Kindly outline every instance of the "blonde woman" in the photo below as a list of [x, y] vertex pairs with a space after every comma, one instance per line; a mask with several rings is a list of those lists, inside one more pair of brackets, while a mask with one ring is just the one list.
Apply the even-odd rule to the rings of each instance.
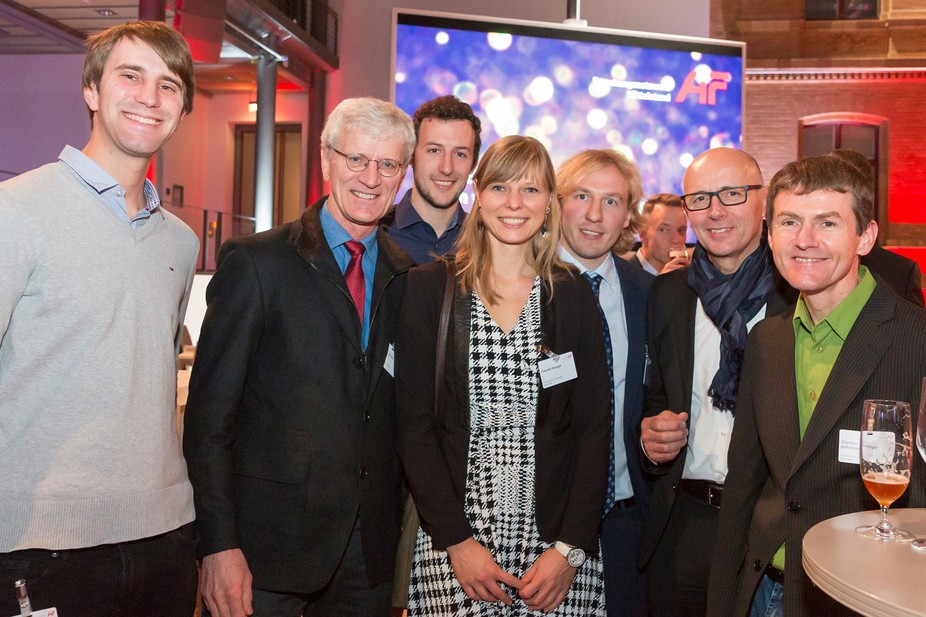
[[[607, 479], [609, 418], [609, 385], [597, 306], [588, 285], [558, 260], [560, 217], [553, 166], [544, 147], [533, 138], [514, 136], [501, 139], [488, 148], [473, 177], [477, 198], [459, 239], [453, 268], [442, 260], [410, 272], [396, 340], [396, 372], [401, 458], [421, 520], [412, 571], [409, 600], [409, 615], [525, 615], [534, 610], [564, 616], [605, 615], [597, 535]], [[438, 337], [446, 280], [454, 276], [442, 373], [435, 389]]]

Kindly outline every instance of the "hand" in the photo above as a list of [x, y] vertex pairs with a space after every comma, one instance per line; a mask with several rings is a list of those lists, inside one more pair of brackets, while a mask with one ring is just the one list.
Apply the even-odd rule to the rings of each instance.
[[498, 583], [503, 583], [519, 590], [522, 586], [522, 582], [517, 578], [499, 567], [489, 551], [472, 537], [462, 542], [447, 548], [454, 574], [467, 596], [471, 599], [492, 602], [500, 601], [506, 605], [511, 605], [511, 599], [501, 588]]
[[689, 265], [690, 261], [687, 256], [681, 256], [670, 259], [670, 261], [665, 264], [659, 274], [664, 274], [672, 271]]
[[200, 579], [202, 596], [208, 610], [215, 617], [244, 617], [253, 614], [252, 599], [252, 577], [242, 551], [236, 548], [208, 555], [203, 558]]
[[533, 564], [521, 579], [523, 586], [519, 594], [529, 609], [533, 611], [549, 612], [557, 608], [563, 601], [575, 577], [577, 569], [569, 566], [564, 556], [558, 551], [551, 547], [544, 552]]
[[641, 424], [641, 440], [646, 455], [653, 463], [663, 463], [673, 460], [687, 443], [688, 430], [686, 424], [688, 416], [687, 412], [677, 413], [665, 409], [656, 416], [644, 418]]

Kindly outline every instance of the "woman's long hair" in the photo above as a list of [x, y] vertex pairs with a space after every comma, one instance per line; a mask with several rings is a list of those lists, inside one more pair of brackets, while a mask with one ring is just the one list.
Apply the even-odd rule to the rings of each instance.
[[490, 305], [498, 299], [498, 292], [491, 284], [492, 254], [487, 232], [482, 221], [478, 195], [486, 187], [497, 182], [508, 182], [529, 178], [539, 183], [551, 193], [550, 210], [544, 222], [545, 233], [538, 231], [530, 241], [528, 261], [547, 288], [548, 298], [552, 298], [553, 282], [563, 267], [558, 257], [560, 234], [560, 205], [556, 193], [556, 176], [550, 157], [543, 145], [534, 138], [523, 136], [508, 136], [495, 141], [484, 154], [473, 177], [477, 198], [473, 209], [464, 221], [462, 230], [456, 244], [457, 271], [462, 291], [477, 290]]

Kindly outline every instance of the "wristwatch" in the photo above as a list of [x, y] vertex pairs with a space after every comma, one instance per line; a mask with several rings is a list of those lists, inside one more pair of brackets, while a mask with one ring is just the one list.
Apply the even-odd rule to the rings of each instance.
[[586, 554], [584, 550], [578, 547], [573, 547], [561, 541], [556, 541], [553, 546], [561, 554], [566, 558], [568, 565], [575, 568], [579, 567], [586, 561]]

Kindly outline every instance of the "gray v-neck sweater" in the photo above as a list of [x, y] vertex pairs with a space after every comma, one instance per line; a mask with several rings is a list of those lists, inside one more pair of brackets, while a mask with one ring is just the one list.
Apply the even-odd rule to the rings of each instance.
[[159, 207], [145, 225], [136, 231], [110, 213], [95, 194], [63, 163], [57, 161], [0, 184], [0, 471], [0, 553], [28, 548], [69, 549], [140, 539], [174, 529], [194, 519], [192, 493], [176, 430], [176, 347], [195, 267], [199, 241], [189, 227]]

